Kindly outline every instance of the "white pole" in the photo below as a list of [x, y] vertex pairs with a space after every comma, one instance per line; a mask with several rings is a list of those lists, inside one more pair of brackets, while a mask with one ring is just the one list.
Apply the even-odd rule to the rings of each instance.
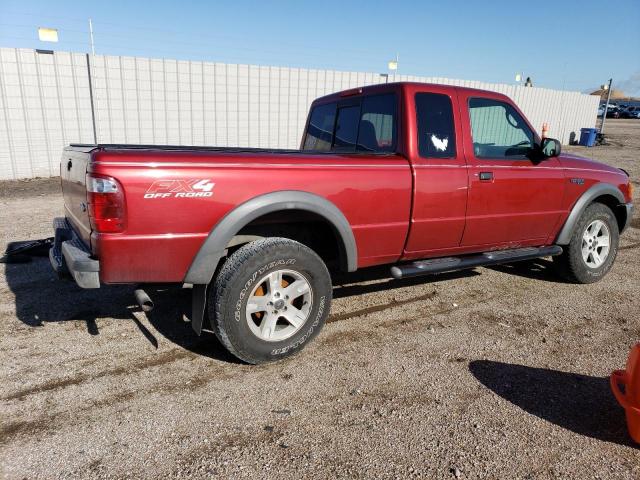
[[90, 40], [92, 55], [95, 56], [95, 52], [94, 41], [93, 32], [92, 21], [90, 17], [89, 19], [89, 26]]
[[604, 133], [604, 129], [606, 120], [606, 117], [610, 100], [612, 83], [612, 79], [609, 79], [608, 84], [608, 89], [606, 102], [604, 111], [602, 119], [600, 131], [599, 133], [602, 134]]
[[[91, 66], [91, 62], [88, 53], [86, 56], [88, 77], [89, 81], [89, 90], [91, 106], [92, 121], [93, 125], [94, 144], [97, 144], [97, 134], [95, 112], [94, 101], [94, 97], [92, 83]], [[95, 51], [92, 21], [89, 17], [89, 25], [90, 41], [92, 57], [95, 61]]]

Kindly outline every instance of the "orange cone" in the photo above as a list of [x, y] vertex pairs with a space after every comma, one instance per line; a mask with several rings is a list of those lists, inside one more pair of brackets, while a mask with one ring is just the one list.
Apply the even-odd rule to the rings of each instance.
[[[626, 370], [616, 370], [611, 374], [610, 381], [612, 391], [618, 402], [625, 410], [628, 430], [631, 437], [635, 442], [640, 443], [640, 343], [634, 346], [629, 355], [626, 366]], [[624, 388], [624, 393], [620, 388], [621, 384]]]

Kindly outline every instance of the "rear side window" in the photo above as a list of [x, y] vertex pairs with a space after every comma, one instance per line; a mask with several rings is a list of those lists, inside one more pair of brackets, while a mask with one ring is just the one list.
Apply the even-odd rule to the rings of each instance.
[[335, 121], [336, 107], [335, 103], [321, 105], [314, 108], [312, 112], [307, 131], [303, 148], [305, 150], [326, 151], [330, 150], [332, 145], [333, 131]]
[[353, 99], [346, 102], [326, 104], [315, 107], [312, 111], [303, 147], [304, 150], [323, 151], [334, 150], [344, 152], [369, 152], [374, 153], [395, 151], [397, 132], [397, 98], [395, 94], [365, 96], [361, 99]]
[[395, 94], [387, 94], [365, 97], [362, 102], [362, 112], [360, 118], [357, 146], [358, 151], [385, 152], [395, 151], [396, 127], [396, 107], [397, 103]]
[[417, 93], [415, 98], [417, 122], [419, 155], [424, 158], [450, 158], [456, 156], [455, 133], [452, 104], [451, 100], [447, 95], [432, 93]]

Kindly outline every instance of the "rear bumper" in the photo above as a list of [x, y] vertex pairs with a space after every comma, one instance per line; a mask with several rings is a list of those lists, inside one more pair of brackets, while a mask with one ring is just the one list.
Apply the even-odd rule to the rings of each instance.
[[49, 256], [51, 264], [54, 270], [61, 276], [71, 275], [80, 288], [100, 288], [100, 266], [99, 261], [93, 258], [91, 253], [78, 237], [71, 227], [66, 219], [60, 217], [54, 219], [53, 224], [55, 234], [53, 247], [49, 250]]

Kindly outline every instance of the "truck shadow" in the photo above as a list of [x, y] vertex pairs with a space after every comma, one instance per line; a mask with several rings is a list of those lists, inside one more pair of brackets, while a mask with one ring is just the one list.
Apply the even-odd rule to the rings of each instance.
[[544, 281], [554, 283], [568, 283], [555, 272], [552, 261], [548, 259], [540, 258], [539, 259], [517, 262], [509, 264], [495, 265], [487, 268], [500, 272], [540, 281]]
[[88, 333], [95, 335], [99, 334], [99, 329], [96, 323], [97, 318], [111, 317], [121, 319], [130, 318], [128, 307], [130, 303], [129, 288], [122, 286], [115, 286], [97, 290], [82, 290], [72, 282], [58, 280], [47, 258], [34, 257], [29, 263], [5, 264], [5, 274], [8, 285], [15, 297], [16, 317], [26, 325], [33, 327], [40, 327], [49, 322], [72, 321], [86, 322]]
[[398, 280], [390, 277], [389, 266], [363, 268], [353, 273], [335, 273], [332, 278], [333, 286], [333, 298], [335, 299], [361, 295], [383, 291], [387, 291], [419, 285], [424, 285], [441, 282], [454, 279], [471, 277], [481, 275], [476, 270], [468, 270], [409, 278]]
[[14, 295], [16, 316], [21, 322], [30, 327], [37, 328], [41, 327], [46, 323], [69, 322], [79, 322], [85, 324], [88, 335], [99, 335], [101, 323], [115, 320], [133, 322], [153, 347], [158, 348], [157, 333], [181, 347], [198, 354], [229, 362], [236, 362], [235, 357], [231, 356], [217, 340], [212, 333], [204, 332], [200, 338], [193, 331], [189, 322], [184, 320], [191, 315], [190, 291], [178, 287], [147, 290], [158, 306], [154, 311], [146, 314], [153, 329], [149, 329], [139, 318], [140, 309], [135, 302], [133, 294], [134, 286], [128, 285], [119, 286], [106, 285], [94, 290], [81, 289], [71, 281], [60, 281], [52, 270], [48, 258], [34, 257], [30, 263], [5, 264], [5, 275], [9, 288]]
[[[178, 286], [162, 288], [145, 288], [155, 303], [154, 311], [144, 314], [153, 328], [149, 329], [134, 299], [133, 292], [135, 287], [131, 285], [104, 285], [99, 289], [91, 290], [81, 289], [73, 281], [59, 280], [45, 257], [33, 257], [29, 263], [5, 264], [5, 275], [9, 288], [14, 296], [16, 316], [23, 324], [35, 328], [42, 327], [45, 323], [76, 322], [84, 324], [89, 335], [100, 335], [100, 326], [113, 320], [133, 322], [141, 333], [154, 348], [159, 348], [158, 333], [174, 344], [198, 354], [229, 362], [238, 362], [218, 341], [212, 332], [205, 330], [200, 338], [193, 331], [190, 324], [191, 312], [191, 291]], [[388, 268], [369, 268], [353, 274], [343, 275], [334, 281], [334, 294], [336, 298], [355, 296], [380, 291], [434, 282], [478, 274], [472, 271], [443, 275], [400, 280], [389, 279]], [[343, 315], [329, 320], [337, 321], [349, 317]]]
[[[236, 361], [218, 341], [212, 332], [206, 330], [200, 338], [193, 332], [189, 320], [191, 316], [191, 291], [178, 287], [156, 288], [146, 288], [156, 305], [155, 309], [145, 315], [156, 332], [152, 332], [139, 318], [140, 310], [133, 297], [134, 286], [128, 285], [112, 285], [93, 290], [81, 289], [71, 281], [60, 281], [51, 269], [48, 258], [34, 257], [30, 263], [5, 264], [5, 274], [8, 285], [15, 298], [16, 317], [27, 326], [38, 328], [45, 323], [66, 322], [79, 322], [84, 323], [89, 335], [100, 335], [100, 323], [118, 320], [133, 322], [154, 348], [158, 348], [158, 333], [177, 345], [198, 354], [226, 361]], [[388, 267], [366, 268], [352, 274], [337, 274], [334, 279], [334, 298], [343, 298], [466, 277], [480, 275], [473, 270], [399, 280], [390, 279]], [[330, 322], [351, 318], [360, 312], [355, 312], [329, 317]], [[375, 308], [385, 308], [383, 304]]]
[[600, 440], [634, 448], [639, 448], [632, 441], [627, 433], [624, 410], [618, 405], [610, 390], [608, 377], [597, 377], [541, 368], [484, 360], [480, 360], [469, 363], [469, 369], [478, 381], [498, 395], [530, 414], [578, 434]]

